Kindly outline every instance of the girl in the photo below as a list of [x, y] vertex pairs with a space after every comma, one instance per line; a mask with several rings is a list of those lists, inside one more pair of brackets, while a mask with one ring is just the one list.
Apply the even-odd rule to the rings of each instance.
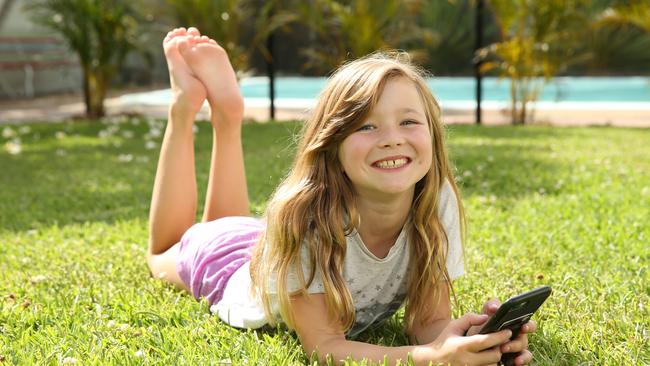
[[[309, 121], [305, 124], [293, 168], [270, 201], [264, 220], [250, 218], [241, 142], [242, 100], [234, 73], [224, 49], [194, 28], [172, 30], [163, 41], [173, 94], [153, 191], [151, 211], [148, 261], [152, 274], [191, 292], [197, 298], [206, 297], [215, 313], [224, 321], [236, 327], [256, 328], [281, 320], [296, 331], [307, 355], [315, 351], [319, 358], [383, 360], [386, 356], [392, 363], [412, 357], [416, 364], [484, 365], [498, 362], [503, 352], [517, 352], [516, 364], [530, 363], [526, 334], [535, 330], [535, 323], [526, 323], [522, 335], [511, 341], [509, 329], [484, 336], [475, 333], [499, 304], [495, 299], [485, 304], [483, 315], [468, 314], [456, 320], [450, 320], [451, 281], [464, 273], [460, 235], [462, 209], [443, 143], [440, 109], [416, 68], [395, 57], [375, 55], [346, 64], [330, 78]], [[206, 98], [210, 106], [213, 129], [213, 149], [203, 221], [193, 226], [197, 201], [193, 149], [193, 121]], [[414, 345], [401, 347], [384, 347], [346, 340], [390, 317], [405, 302], [405, 327]]]

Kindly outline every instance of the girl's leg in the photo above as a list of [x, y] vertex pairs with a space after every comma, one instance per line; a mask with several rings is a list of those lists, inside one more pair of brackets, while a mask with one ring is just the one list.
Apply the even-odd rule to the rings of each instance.
[[241, 138], [241, 127], [243, 115], [243, 99], [240, 93], [235, 73], [223, 48], [207, 37], [194, 36], [189, 38], [187, 42], [180, 45], [180, 51], [185, 61], [194, 74], [205, 86], [207, 90], [207, 97], [211, 110], [211, 122], [213, 126], [213, 144], [210, 171], [203, 216], [202, 221], [208, 221], [227, 216], [246, 216], [250, 215]]
[[184, 289], [185, 287], [176, 270], [176, 260], [180, 238], [188, 228], [192, 226], [195, 220], [197, 201], [197, 194], [194, 165], [193, 126], [194, 118], [206, 98], [206, 90], [202, 83], [192, 75], [190, 70], [179, 52], [179, 45], [185, 42], [187, 38], [199, 32], [190, 31], [180, 28], [169, 33], [163, 42], [163, 46], [169, 69], [173, 99], [170, 106], [168, 122], [163, 139], [153, 191], [150, 212], [150, 228], [148, 262], [152, 273], [155, 277], [162, 278]]

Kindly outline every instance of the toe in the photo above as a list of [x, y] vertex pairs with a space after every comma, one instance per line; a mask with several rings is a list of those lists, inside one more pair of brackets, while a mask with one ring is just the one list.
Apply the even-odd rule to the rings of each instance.
[[200, 33], [198, 29], [194, 27], [190, 27], [189, 29], [188, 27], [187, 33], [191, 35], [196, 36], [200, 35]]

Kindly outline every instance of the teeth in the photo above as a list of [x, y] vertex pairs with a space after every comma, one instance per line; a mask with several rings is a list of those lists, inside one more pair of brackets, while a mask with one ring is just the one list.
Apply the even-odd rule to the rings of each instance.
[[408, 159], [404, 158], [400, 158], [402, 159], [390, 160], [385, 160], [378, 163], [376, 165], [380, 168], [398, 168], [406, 164]]

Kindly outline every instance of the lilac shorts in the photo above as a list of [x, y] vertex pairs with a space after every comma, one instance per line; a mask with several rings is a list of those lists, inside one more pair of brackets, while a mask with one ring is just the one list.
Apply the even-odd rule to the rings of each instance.
[[250, 260], [252, 249], [264, 227], [259, 219], [251, 217], [225, 217], [209, 222], [196, 224], [186, 231], [181, 239], [177, 269], [180, 277], [190, 290], [193, 296], [197, 299], [205, 297], [211, 305], [220, 301], [227, 283], [232, 274], [244, 264]]

